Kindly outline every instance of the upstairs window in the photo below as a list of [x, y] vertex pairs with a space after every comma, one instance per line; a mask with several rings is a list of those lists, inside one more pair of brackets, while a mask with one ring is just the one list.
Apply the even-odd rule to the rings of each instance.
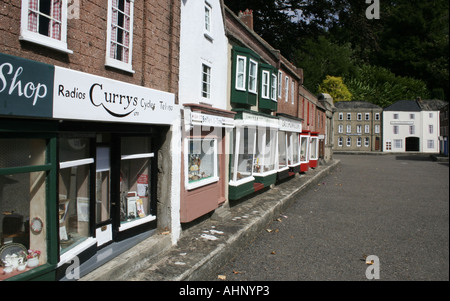
[[262, 74], [262, 93], [261, 97], [264, 98], [269, 98], [269, 90], [270, 84], [269, 86], [270, 78], [270, 73], [267, 71], [263, 71]]
[[257, 62], [251, 59], [250, 58], [249, 69], [249, 86], [248, 88], [249, 92], [256, 93], [257, 93], [257, 72], [258, 66]]
[[132, 47], [133, 25], [133, 21], [134, 1], [130, 0], [108, 0], [107, 43], [106, 65], [126, 71], [134, 73], [132, 69]]
[[210, 99], [211, 89], [211, 67], [208, 66], [204, 64], [202, 66], [202, 97], [205, 98]]
[[22, 0], [21, 23], [21, 32], [20, 39], [39, 44], [67, 53], [73, 53], [71, 50], [67, 49], [67, 0]]
[[271, 94], [271, 98], [273, 101], [277, 101], [277, 76], [274, 74], [272, 74], [272, 79], [271, 86], [272, 84]]
[[236, 75], [236, 87], [234, 87], [238, 90], [244, 90], [245, 92], [246, 86], [246, 62], [247, 58], [243, 56], [237, 56]]

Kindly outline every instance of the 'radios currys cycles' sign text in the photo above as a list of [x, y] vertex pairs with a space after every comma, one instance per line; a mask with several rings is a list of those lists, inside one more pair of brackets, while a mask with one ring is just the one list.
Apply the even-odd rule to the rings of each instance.
[[179, 112], [178, 105], [174, 104], [175, 99], [174, 94], [130, 84], [81, 72], [55, 66], [55, 77], [53, 95], [53, 117], [60, 119], [89, 120], [160, 124], [171, 124]]
[[38, 117], [52, 117], [53, 80], [54, 78], [54, 66], [25, 59], [0, 53], [0, 115]]

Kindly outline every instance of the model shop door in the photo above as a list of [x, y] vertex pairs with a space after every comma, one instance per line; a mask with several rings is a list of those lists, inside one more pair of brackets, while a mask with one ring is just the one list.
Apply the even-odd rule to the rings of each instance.
[[97, 245], [100, 246], [111, 241], [112, 237], [111, 203], [111, 174], [110, 147], [98, 145], [96, 153], [96, 189], [96, 233]]

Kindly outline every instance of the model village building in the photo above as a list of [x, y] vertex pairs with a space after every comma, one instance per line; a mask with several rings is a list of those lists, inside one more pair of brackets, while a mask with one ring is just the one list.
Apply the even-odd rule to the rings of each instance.
[[334, 150], [339, 151], [360, 151], [364, 152], [381, 151], [382, 135], [382, 115], [383, 109], [375, 104], [363, 101], [343, 101], [334, 103], [336, 110], [334, 114]]
[[85, 274], [119, 254], [113, 250], [132, 247], [144, 239], [159, 239], [156, 233], [164, 231], [169, 244], [176, 244], [182, 232], [182, 225], [214, 212], [226, 212], [229, 203], [262, 190], [317, 166], [319, 159], [331, 160], [333, 102], [328, 95], [314, 96], [303, 87], [303, 72], [253, 31], [251, 10], [235, 16], [221, 0], [153, 1], [109, 0], [104, 4], [97, 0], [87, 0], [83, 2], [23, 0], [0, 6], [0, 217], [1, 258], [0, 280], [62, 280], [67, 267], [77, 258]]

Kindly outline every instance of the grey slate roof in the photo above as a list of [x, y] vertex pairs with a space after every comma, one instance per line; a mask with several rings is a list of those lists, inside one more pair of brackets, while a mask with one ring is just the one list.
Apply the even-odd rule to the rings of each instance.
[[426, 111], [438, 111], [442, 107], [448, 103], [440, 100], [400, 100], [385, 108], [384, 107], [384, 111], [409, 111], [413, 112]]
[[369, 102], [363, 101], [337, 101], [339, 102], [334, 102], [334, 106], [338, 109], [382, 109], [379, 106]]

